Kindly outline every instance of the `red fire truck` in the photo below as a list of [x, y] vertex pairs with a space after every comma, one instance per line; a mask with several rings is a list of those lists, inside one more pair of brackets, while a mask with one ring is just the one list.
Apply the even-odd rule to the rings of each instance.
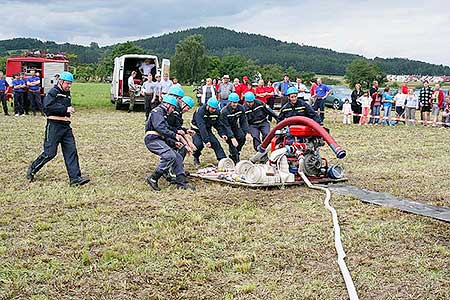
[[40, 73], [41, 81], [41, 95], [43, 96], [56, 84], [55, 75], [67, 70], [69, 61], [62, 55], [44, 54], [41, 56], [16, 56], [8, 58], [6, 62], [6, 79], [10, 85], [7, 96], [8, 98], [12, 97], [12, 81], [14, 78], [14, 74], [19, 73], [24, 73], [26, 79], [30, 75], [30, 71], [33, 69]]

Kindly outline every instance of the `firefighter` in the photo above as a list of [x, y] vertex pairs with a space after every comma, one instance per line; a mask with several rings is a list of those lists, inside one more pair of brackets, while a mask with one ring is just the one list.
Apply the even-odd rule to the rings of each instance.
[[15, 116], [25, 116], [24, 105], [24, 99], [26, 84], [23, 79], [19, 79], [19, 75], [18, 73], [14, 75], [14, 79], [12, 82], [13, 91], [14, 99], [14, 110]]
[[170, 115], [178, 104], [176, 98], [170, 95], [165, 95], [162, 102], [158, 107], [153, 109], [146, 123], [146, 133], [144, 141], [146, 146], [149, 151], [159, 156], [160, 156], [160, 162], [153, 174], [146, 179], [147, 182], [154, 190], [159, 191], [158, 181], [171, 167], [176, 176], [175, 181], [178, 189], [194, 189], [186, 184], [186, 177], [184, 169], [182, 156], [172, 148], [182, 149], [184, 145], [182, 142], [182, 136], [171, 130], [170, 129], [166, 119], [168, 115]]
[[199, 158], [204, 147], [211, 148], [214, 150], [216, 157], [218, 161], [226, 157], [225, 153], [219, 141], [213, 133], [212, 130], [213, 126], [219, 132], [219, 102], [216, 98], [212, 97], [204, 104], [195, 111], [192, 119], [191, 126], [195, 132], [193, 138], [193, 142], [196, 148], [196, 149], [193, 153], [194, 161], [194, 165], [199, 166], [200, 162]]
[[253, 148], [257, 151], [258, 147], [261, 143], [261, 140], [264, 140], [270, 131], [270, 125], [267, 119], [268, 116], [272, 117], [276, 120], [278, 120], [278, 116], [270, 107], [259, 100], [255, 99], [255, 95], [251, 92], [244, 93], [246, 115], [249, 126], [250, 133], [253, 139]]
[[221, 136], [228, 144], [230, 153], [230, 157], [235, 163], [239, 162], [240, 151], [242, 150], [246, 140], [246, 135], [250, 140], [249, 127], [245, 113], [245, 109], [243, 105], [239, 104], [239, 96], [235, 93], [231, 93], [228, 98], [229, 102], [221, 111], [219, 121], [220, 122], [219, 131]]
[[9, 116], [6, 98], [6, 95], [7, 89], [9, 86], [8, 82], [3, 77], [3, 73], [4, 72], [0, 71], [0, 100], [2, 104], [3, 109], [5, 116]]
[[297, 98], [298, 94], [298, 90], [294, 87], [287, 88], [286, 95], [290, 101], [285, 104], [281, 109], [279, 116], [279, 122], [287, 118], [294, 116], [304, 116], [312, 119], [318, 123], [322, 125], [321, 120], [318, 114], [314, 111], [310, 105], [303, 100]]
[[26, 83], [28, 87], [28, 101], [30, 102], [32, 110], [33, 116], [35, 116], [37, 111], [38, 111], [43, 115], [40, 90], [41, 81], [40, 77], [36, 76], [36, 74], [35, 70], [31, 70], [30, 72], [30, 76], [26, 81]]
[[70, 123], [71, 114], [75, 112], [71, 102], [70, 88], [74, 80], [73, 75], [69, 72], [62, 72], [58, 84], [49, 91], [44, 99], [44, 111], [47, 117], [47, 121], [44, 144], [44, 151], [29, 167], [27, 173], [27, 179], [33, 181], [36, 173], [48, 162], [56, 156], [58, 145], [61, 144], [61, 146], [71, 186], [79, 186], [87, 183], [91, 180], [81, 176], [81, 174], [76, 146], [74, 137]]

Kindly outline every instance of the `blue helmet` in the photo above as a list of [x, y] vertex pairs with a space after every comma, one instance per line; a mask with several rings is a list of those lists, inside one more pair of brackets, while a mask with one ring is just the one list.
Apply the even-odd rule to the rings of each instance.
[[163, 103], [167, 103], [171, 105], [176, 106], [178, 105], [177, 99], [174, 96], [170, 95], [165, 95], [163, 98]]
[[230, 93], [228, 99], [231, 102], [239, 102], [239, 97], [237, 93]]
[[219, 107], [219, 101], [214, 97], [212, 97], [208, 99], [207, 104], [209, 106], [215, 109], [218, 109]]
[[253, 92], [247, 92], [244, 94], [244, 98], [246, 102], [253, 102], [255, 100], [255, 96]]
[[74, 77], [72, 73], [65, 71], [61, 73], [60, 76], [59, 80], [61, 80], [73, 82], [74, 81]]
[[179, 97], [184, 97], [185, 94], [184, 93], [183, 89], [180, 88], [176, 86], [174, 86], [170, 88], [168, 94], [173, 95]]
[[181, 97], [183, 98], [181, 99], [183, 103], [184, 103], [191, 108], [195, 105], [194, 100], [189, 96], [183, 96], [185, 97]]
[[296, 87], [289, 87], [286, 92], [287, 97], [288, 96], [292, 94], [298, 94], [298, 91]]

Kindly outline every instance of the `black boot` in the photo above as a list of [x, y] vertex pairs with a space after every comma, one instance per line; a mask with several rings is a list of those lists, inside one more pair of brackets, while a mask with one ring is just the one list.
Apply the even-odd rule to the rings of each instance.
[[81, 186], [86, 184], [91, 181], [89, 180], [91, 179], [84, 177], [79, 177], [75, 179], [70, 181], [70, 186], [74, 187], [75, 186]]
[[161, 177], [164, 174], [160, 173], [162, 172], [156, 171], [151, 176], [147, 177], [146, 181], [155, 191], [159, 191], [161, 190], [158, 185], [158, 181]]
[[199, 167], [200, 166], [200, 162], [199, 157], [195, 157], [194, 155], [194, 165], [195, 167]]
[[32, 171], [33, 171], [31, 167], [31, 165], [30, 165], [27, 171], [26, 177], [31, 183], [34, 179], [34, 175]]
[[178, 175], [177, 174], [176, 180], [177, 188], [180, 189], [186, 190], [190, 190], [194, 191], [195, 189], [194, 187], [187, 185], [187, 180], [186, 175], [182, 174]]

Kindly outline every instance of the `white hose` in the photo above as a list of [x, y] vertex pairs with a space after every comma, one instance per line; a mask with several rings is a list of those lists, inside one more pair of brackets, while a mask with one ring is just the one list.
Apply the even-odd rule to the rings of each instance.
[[333, 221], [335, 242], [335, 247], [338, 254], [338, 264], [342, 273], [350, 300], [357, 300], [359, 299], [352, 279], [348, 269], [344, 260], [346, 255], [343, 248], [340, 235], [340, 228], [339, 224], [336, 210], [330, 205], [331, 193], [329, 189], [327, 188], [313, 185], [302, 171], [298, 171], [300, 175], [309, 188], [325, 191], [326, 193], [326, 197], [324, 201], [325, 207], [331, 212]]

